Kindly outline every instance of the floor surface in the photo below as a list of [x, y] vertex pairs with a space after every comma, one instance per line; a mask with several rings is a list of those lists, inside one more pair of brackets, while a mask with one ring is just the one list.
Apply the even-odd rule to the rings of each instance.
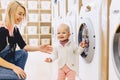
[[[27, 79], [25, 80], [57, 80], [57, 63], [56, 62], [52, 63], [48, 63], [44, 62], [45, 58], [49, 57], [50, 55], [45, 53], [37, 52], [29, 52], [27, 62], [25, 67], [25, 71], [27, 75]], [[81, 80], [77, 78], [76, 78], [76, 80]]]

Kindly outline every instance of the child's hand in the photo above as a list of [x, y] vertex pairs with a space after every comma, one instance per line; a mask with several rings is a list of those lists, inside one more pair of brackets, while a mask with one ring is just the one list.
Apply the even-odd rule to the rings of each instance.
[[51, 58], [47, 58], [46, 57], [45, 62], [52, 62], [52, 59]]
[[83, 40], [80, 44], [81, 47], [84, 48], [87, 46], [86, 42], [84, 41]]

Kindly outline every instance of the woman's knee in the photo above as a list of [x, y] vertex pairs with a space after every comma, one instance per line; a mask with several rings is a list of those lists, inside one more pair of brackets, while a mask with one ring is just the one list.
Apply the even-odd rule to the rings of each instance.
[[17, 50], [15, 53], [15, 61], [23, 60], [22, 61], [24, 60], [26, 62], [28, 55], [28, 53], [24, 50]]
[[23, 49], [21, 50], [16, 51], [16, 54], [22, 56], [26, 57], [27, 58], [28, 57], [28, 53], [24, 50]]
[[28, 55], [27, 51], [23, 50], [21, 50], [22, 52], [20, 53], [24, 53], [22, 55], [26, 57], [27, 59]]
[[15, 64], [23, 69], [24, 69], [24, 67], [26, 63], [28, 55], [28, 53], [24, 50], [18, 50], [17, 52], [16, 50], [15, 56], [15, 60], [14, 64]]

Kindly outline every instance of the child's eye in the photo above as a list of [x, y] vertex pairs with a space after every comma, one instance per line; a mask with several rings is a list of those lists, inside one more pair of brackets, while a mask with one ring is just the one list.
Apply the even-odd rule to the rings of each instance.
[[61, 33], [56, 33], [59, 34]]
[[61, 33], [64, 34], [65, 34], [65, 32]]

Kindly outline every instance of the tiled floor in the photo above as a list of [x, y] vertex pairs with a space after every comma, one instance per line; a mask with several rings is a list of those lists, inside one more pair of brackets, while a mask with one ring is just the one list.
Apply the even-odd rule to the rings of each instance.
[[[45, 58], [50, 56], [51, 55], [39, 52], [29, 52], [29, 54], [27, 62], [25, 67], [25, 71], [27, 74], [27, 79], [25, 80], [57, 80], [57, 64], [55, 63], [48, 63], [44, 62], [44, 60]], [[75, 80], [79, 80], [81, 79], [77, 79]]]

